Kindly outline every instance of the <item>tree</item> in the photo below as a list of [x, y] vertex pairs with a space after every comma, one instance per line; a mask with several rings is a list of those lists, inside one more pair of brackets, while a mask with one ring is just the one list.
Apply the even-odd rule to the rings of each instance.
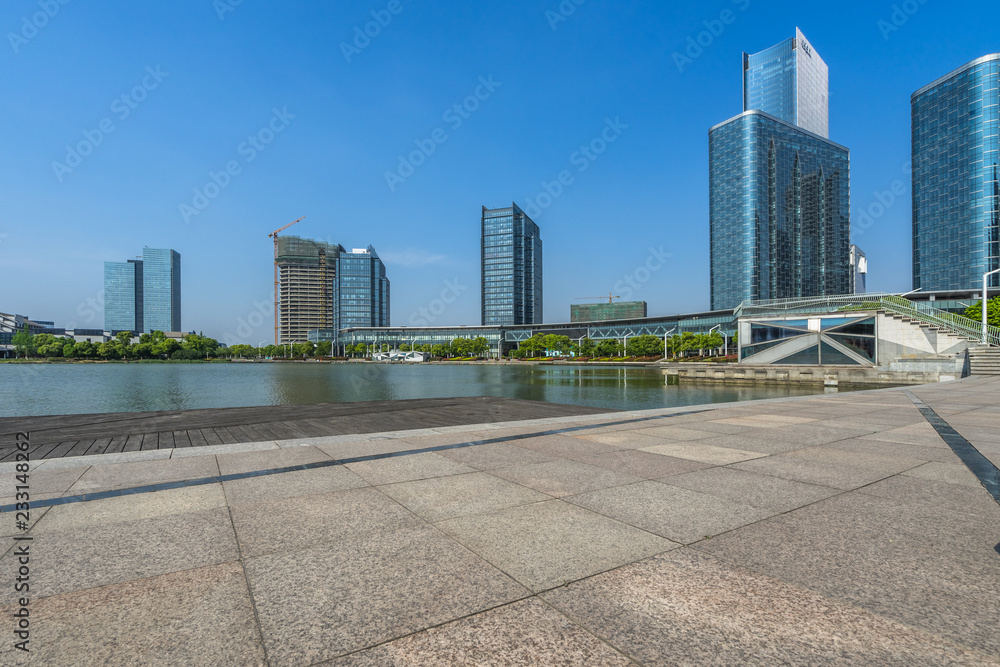
[[627, 353], [630, 356], [645, 357], [662, 355], [664, 351], [664, 345], [662, 340], [658, 336], [646, 335], [632, 337], [628, 340]]
[[544, 341], [544, 336], [541, 334], [535, 334], [534, 336], [520, 343], [519, 348], [531, 353], [536, 354], [542, 352], [546, 349]]
[[605, 339], [596, 344], [596, 352], [599, 357], [610, 357], [619, 354], [622, 350], [622, 345], [617, 339]]
[[594, 356], [596, 349], [596, 345], [592, 339], [588, 338], [583, 338], [580, 343], [579, 350], [579, 354], [583, 357], [590, 357]]
[[490, 347], [488, 341], [485, 337], [479, 336], [472, 340], [471, 349], [471, 353], [479, 357], [483, 357], [487, 355]]
[[30, 332], [26, 324], [22, 329], [12, 337], [12, 343], [14, 347], [16, 356], [22, 355], [26, 357], [35, 353], [34, 337]]
[[[989, 299], [987, 309], [987, 325], [1000, 327], [1000, 296]], [[982, 299], [980, 301], [966, 309], [965, 316], [976, 321], [981, 323], [982, 319]]]
[[446, 357], [449, 352], [449, 348], [442, 344], [433, 345], [431, 353], [435, 356], [440, 357]]
[[[181, 347], [184, 349], [199, 352], [199, 358], [212, 357], [217, 355], [219, 347], [218, 341], [198, 334], [189, 334], [184, 337]], [[170, 358], [174, 358], [172, 354]]]
[[332, 341], [323, 341], [316, 345], [315, 352], [316, 356], [320, 356], [325, 357], [330, 356], [332, 349]]

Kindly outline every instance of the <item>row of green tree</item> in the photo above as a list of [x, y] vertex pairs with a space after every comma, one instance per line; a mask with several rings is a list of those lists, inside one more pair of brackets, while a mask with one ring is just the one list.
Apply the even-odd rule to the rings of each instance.
[[[417, 351], [444, 358], [481, 358], [487, 356], [490, 348], [488, 340], [482, 336], [474, 338], [457, 337], [448, 344], [427, 344], [417, 345], [401, 344], [398, 349], [402, 352]], [[354, 345], [347, 345], [345, 350], [348, 357], [362, 358], [369, 357], [378, 352], [388, 353], [391, 347], [387, 344], [374, 344], [358, 343]]]
[[[626, 343], [615, 339], [593, 340], [587, 337], [575, 342], [566, 336], [537, 334], [531, 338], [520, 343], [519, 347], [510, 353], [511, 358], [533, 358], [549, 355], [567, 356], [571, 355], [587, 358], [634, 357], [652, 357], [664, 355], [664, 340], [658, 336], [648, 335], [641, 335], [628, 338]], [[700, 334], [687, 332], [667, 339], [667, 348], [673, 356], [686, 356], [691, 352], [718, 352], [725, 345], [725, 339], [720, 333]]]
[[180, 341], [167, 337], [162, 330], [140, 335], [138, 343], [132, 343], [133, 335], [129, 332], [120, 332], [111, 340], [98, 343], [86, 341], [76, 342], [71, 338], [46, 333], [32, 334], [26, 327], [13, 336], [11, 341], [17, 357], [26, 358], [32, 357], [117, 360], [126, 359], [203, 359], [218, 356], [220, 346], [216, 340], [197, 334], [188, 334]]
[[[987, 323], [992, 326], [1000, 327], [1000, 296], [989, 299], [987, 307]], [[980, 301], [966, 309], [965, 316], [978, 322], [982, 322], [982, 299]]]

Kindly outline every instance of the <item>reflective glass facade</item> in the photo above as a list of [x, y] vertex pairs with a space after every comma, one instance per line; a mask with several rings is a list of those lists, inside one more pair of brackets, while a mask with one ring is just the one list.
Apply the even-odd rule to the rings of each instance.
[[143, 251], [142, 288], [143, 309], [141, 330], [147, 333], [157, 330], [166, 332], [171, 331], [181, 331], [181, 295], [180, 254], [171, 249], [155, 249], [146, 247]]
[[482, 325], [487, 326], [542, 323], [542, 245], [538, 226], [515, 204], [508, 208], [494, 209], [482, 208], [481, 265], [482, 299], [481, 303]]
[[[1000, 139], [1000, 54], [993, 54], [972, 62], [919, 90], [911, 98], [912, 128], [913, 258], [913, 287], [925, 290], [982, 290], [982, 274], [1000, 268]], [[1000, 276], [994, 274], [990, 287], [1000, 286]]]
[[850, 226], [849, 151], [845, 147], [762, 112], [750, 110], [710, 130], [711, 310], [736, 308], [742, 301], [847, 294], [850, 288], [849, 230]]
[[744, 99], [744, 111], [759, 110], [815, 133], [825, 138], [829, 137], [828, 67], [797, 28], [796, 36], [756, 54], [743, 53]]
[[104, 329], [111, 332], [126, 331], [143, 332], [143, 262], [139, 260], [129, 260], [125, 262], [104, 262]]
[[373, 247], [369, 246], [367, 250], [343, 251], [338, 255], [336, 274], [336, 329], [363, 327], [389, 327], [389, 281], [386, 276], [385, 266], [376, 253]]

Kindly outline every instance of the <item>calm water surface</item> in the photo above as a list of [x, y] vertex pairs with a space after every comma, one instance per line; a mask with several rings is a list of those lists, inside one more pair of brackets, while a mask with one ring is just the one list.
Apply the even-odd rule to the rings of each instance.
[[469, 396], [493, 396], [618, 409], [644, 409], [823, 393], [823, 387], [765, 386], [729, 386], [707, 382], [666, 386], [660, 369], [571, 366], [411, 365], [296, 363], [232, 363], [228, 364], [0, 364], [0, 415], [5, 416], [142, 411]]

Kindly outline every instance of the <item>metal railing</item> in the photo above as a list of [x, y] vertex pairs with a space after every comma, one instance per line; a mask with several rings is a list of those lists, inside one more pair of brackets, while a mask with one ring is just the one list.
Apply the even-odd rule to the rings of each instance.
[[781, 314], [818, 314], [864, 310], [879, 310], [943, 329], [953, 334], [973, 341], [1000, 347], [1000, 327], [988, 326], [984, 341], [982, 324], [967, 317], [938, 309], [923, 303], [918, 304], [898, 295], [883, 293], [864, 294], [755, 301], [744, 302], [735, 311], [736, 317], [760, 317]]

